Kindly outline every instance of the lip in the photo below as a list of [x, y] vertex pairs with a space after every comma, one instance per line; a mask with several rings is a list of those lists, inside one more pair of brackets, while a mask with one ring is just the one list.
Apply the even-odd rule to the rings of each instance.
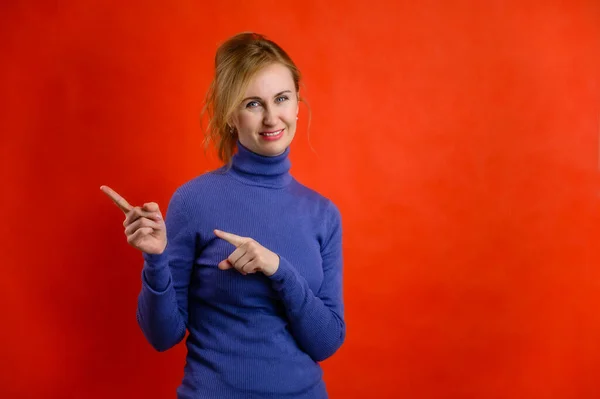
[[[278, 130], [268, 131], [259, 132], [260, 137], [264, 140], [267, 141], [274, 141], [278, 140], [282, 138], [285, 130], [285, 128], [283, 128]], [[279, 132], [278, 134], [271, 136], [267, 136], [264, 134], [269, 133], [276, 133]]]
[[272, 133], [279, 132], [285, 129], [283, 128], [281, 129], [279, 129], [271, 131], [265, 131], [259, 132], [260, 135]]

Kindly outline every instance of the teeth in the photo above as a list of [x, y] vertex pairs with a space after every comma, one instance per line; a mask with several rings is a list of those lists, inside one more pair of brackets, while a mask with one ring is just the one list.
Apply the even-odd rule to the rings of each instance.
[[272, 133], [263, 133], [264, 136], [275, 136], [281, 133], [282, 130]]

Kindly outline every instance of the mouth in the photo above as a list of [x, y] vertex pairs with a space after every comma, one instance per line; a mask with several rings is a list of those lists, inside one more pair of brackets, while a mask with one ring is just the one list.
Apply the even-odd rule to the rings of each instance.
[[258, 134], [264, 138], [264, 139], [269, 140], [275, 140], [283, 136], [283, 133], [285, 129], [279, 129], [281, 130], [271, 131], [267, 131], [261, 132]]

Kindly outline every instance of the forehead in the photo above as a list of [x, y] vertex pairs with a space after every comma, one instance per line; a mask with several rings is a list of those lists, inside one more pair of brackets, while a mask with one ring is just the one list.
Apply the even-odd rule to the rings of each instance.
[[253, 77], [250, 81], [246, 91], [245, 96], [251, 96], [266, 97], [274, 95], [282, 91], [287, 90], [295, 91], [294, 81], [290, 70], [285, 66], [278, 63], [274, 63], [260, 69]]

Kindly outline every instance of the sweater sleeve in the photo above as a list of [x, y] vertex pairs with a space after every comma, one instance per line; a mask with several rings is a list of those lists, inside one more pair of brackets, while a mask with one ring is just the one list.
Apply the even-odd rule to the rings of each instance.
[[273, 287], [283, 302], [293, 335], [303, 350], [316, 361], [323, 361], [335, 353], [342, 344], [345, 338], [346, 328], [343, 313], [344, 313], [342, 289], [342, 233], [341, 218], [338, 209], [334, 205], [330, 223], [330, 232], [321, 249], [322, 262], [324, 275], [322, 285], [316, 294], [312, 292], [307, 282], [287, 260], [280, 256], [280, 264], [278, 270], [270, 277]]
[[189, 229], [188, 223], [189, 215], [185, 212], [182, 198], [180, 193], [176, 191], [170, 201], [165, 219], [167, 234], [167, 246], [164, 252], [159, 255], [143, 253], [144, 263], [142, 271], [142, 287], [139, 295], [136, 315], [138, 323], [145, 337], [156, 350], [163, 351], [169, 349], [181, 341], [185, 335], [188, 321], [188, 290], [192, 268], [195, 256], [195, 236]]

